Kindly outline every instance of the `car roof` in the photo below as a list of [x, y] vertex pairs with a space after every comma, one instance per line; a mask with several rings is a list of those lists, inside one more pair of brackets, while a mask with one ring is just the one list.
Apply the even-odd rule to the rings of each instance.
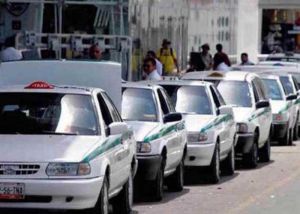
[[162, 87], [158, 85], [157, 86], [156, 82], [148, 82], [144, 81], [141, 81], [137, 82], [123, 82], [122, 85], [123, 89], [124, 87], [127, 88], [136, 88], [149, 89], [154, 90]]
[[213, 85], [212, 83], [203, 81], [187, 80], [164, 80], [156, 82], [156, 84], [161, 85], [175, 85], [180, 86], [184, 85], [186, 86], [190, 85], [195, 86], [206, 86]]
[[103, 91], [102, 89], [91, 88], [78, 86], [62, 85], [50, 85], [54, 88], [27, 88], [31, 85], [30, 84], [28, 85], [19, 85], [1, 86], [0, 89], [0, 93], [53, 93], [70, 94], [89, 95], [91, 95], [94, 90]]

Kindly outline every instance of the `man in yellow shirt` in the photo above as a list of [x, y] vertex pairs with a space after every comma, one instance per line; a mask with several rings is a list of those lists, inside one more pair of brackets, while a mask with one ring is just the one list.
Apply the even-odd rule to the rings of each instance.
[[162, 43], [162, 48], [160, 48], [157, 52], [157, 57], [162, 64], [163, 66], [164, 75], [168, 75], [166, 76], [173, 75], [174, 68], [175, 69], [176, 69], [179, 74], [179, 71], [177, 59], [175, 50], [171, 48], [171, 42], [166, 39], [164, 39]]

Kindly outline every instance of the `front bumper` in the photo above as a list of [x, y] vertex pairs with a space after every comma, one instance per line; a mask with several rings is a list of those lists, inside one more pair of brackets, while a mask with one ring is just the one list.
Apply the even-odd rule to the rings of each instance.
[[186, 165], [184, 166], [208, 166], [212, 163], [211, 162], [215, 149], [215, 143], [205, 144], [201, 144], [199, 141], [199, 144], [188, 144], [187, 148], [187, 152], [184, 164]]
[[162, 157], [161, 155], [152, 155], [150, 156], [137, 156], [138, 162], [138, 168], [136, 177], [139, 179], [151, 181], [155, 180], [161, 165]]
[[244, 134], [238, 134], [236, 135], [237, 141], [235, 148], [236, 155], [241, 155], [250, 153], [251, 148], [254, 142], [254, 133], [246, 133]]
[[288, 123], [283, 123], [279, 124], [272, 124], [272, 140], [277, 140], [283, 138], [286, 134], [288, 130]]
[[103, 182], [103, 177], [96, 177], [98, 178], [71, 180], [59, 179], [55, 180], [47, 179], [38, 179], [34, 180], [26, 179], [19, 180], [21, 179], [0, 179], [0, 183], [21, 183], [25, 184], [25, 199], [17, 201], [8, 201], [0, 200], [0, 208], [14, 208], [37, 209], [47, 209], [70, 210], [79, 210], [91, 208], [95, 206], [101, 190]]

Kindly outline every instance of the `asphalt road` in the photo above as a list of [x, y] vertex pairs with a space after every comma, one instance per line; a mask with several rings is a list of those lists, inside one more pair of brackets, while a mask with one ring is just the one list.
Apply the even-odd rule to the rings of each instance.
[[[267, 164], [260, 164], [258, 168], [253, 170], [245, 169], [239, 167], [234, 176], [228, 177], [223, 177], [219, 185], [212, 185], [208, 184], [200, 173], [190, 173], [193, 179], [189, 179], [188, 183], [181, 193], [171, 193], [166, 191], [163, 201], [158, 203], [148, 202], [143, 198], [135, 204], [133, 214], [217, 214], [221, 213], [240, 214], [250, 214], [254, 213], [265, 214], [300, 213], [300, 205], [298, 196], [300, 192], [300, 141], [293, 146], [287, 147], [272, 147], [272, 161]], [[42, 211], [26, 211], [0, 210], [0, 214], [38, 214], [47, 214], [50, 212]], [[75, 212], [68, 212], [68, 214], [75, 214]]]

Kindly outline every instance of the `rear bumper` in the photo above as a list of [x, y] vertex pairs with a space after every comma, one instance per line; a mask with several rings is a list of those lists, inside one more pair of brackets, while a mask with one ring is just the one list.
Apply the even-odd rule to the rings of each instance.
[[211, 163], [212, 158], [214, 153], [215, 147], [215, 143], [206, 144], [202, 144], [202, 146], [199, 142], [199, 144], [192, 144], [188, 145], [187, 149], [187, 153], [184, 164], [186, 165], [184, 166], [209, 166]]
[[8, 201], [0, 200], [0, 208], [17, 208], [40, 209], [49, 209], [72, 210], [77, 210], [86, 209], [94, 207], [97, 201], [103, 182], [103, 177], [100, 177], [91, 179], [65, 180], [52, 180], [48, 179], [42, 180], [43, 179], [31, 180], [25, 180], [0, 179], [0, 183], [21, 183], [25, 184], [25, 200], [15, 201]]
[[138, 168], [136, 177], [139, 179], [151, 181], [156, 179], [157, 174], [160, 168], [162, 159], [161, 155], [152, 155], [150, 156], [139, 156], [137, 157], [138, 161]]
[[281, 124], [272, 124], [272, 140], [277, 140], [283, 138], [286, 134], [288, 130], [288, 125], [287, 123], [283, 123]]
[[236, 135], [237, 141], [237, 143], [235, 147], [235, 151], [237, 155], [241, 155], [250, 153], [251, 148], [254, 142], [254, 133], [246, 133], [244, 134], [238, 134]]

